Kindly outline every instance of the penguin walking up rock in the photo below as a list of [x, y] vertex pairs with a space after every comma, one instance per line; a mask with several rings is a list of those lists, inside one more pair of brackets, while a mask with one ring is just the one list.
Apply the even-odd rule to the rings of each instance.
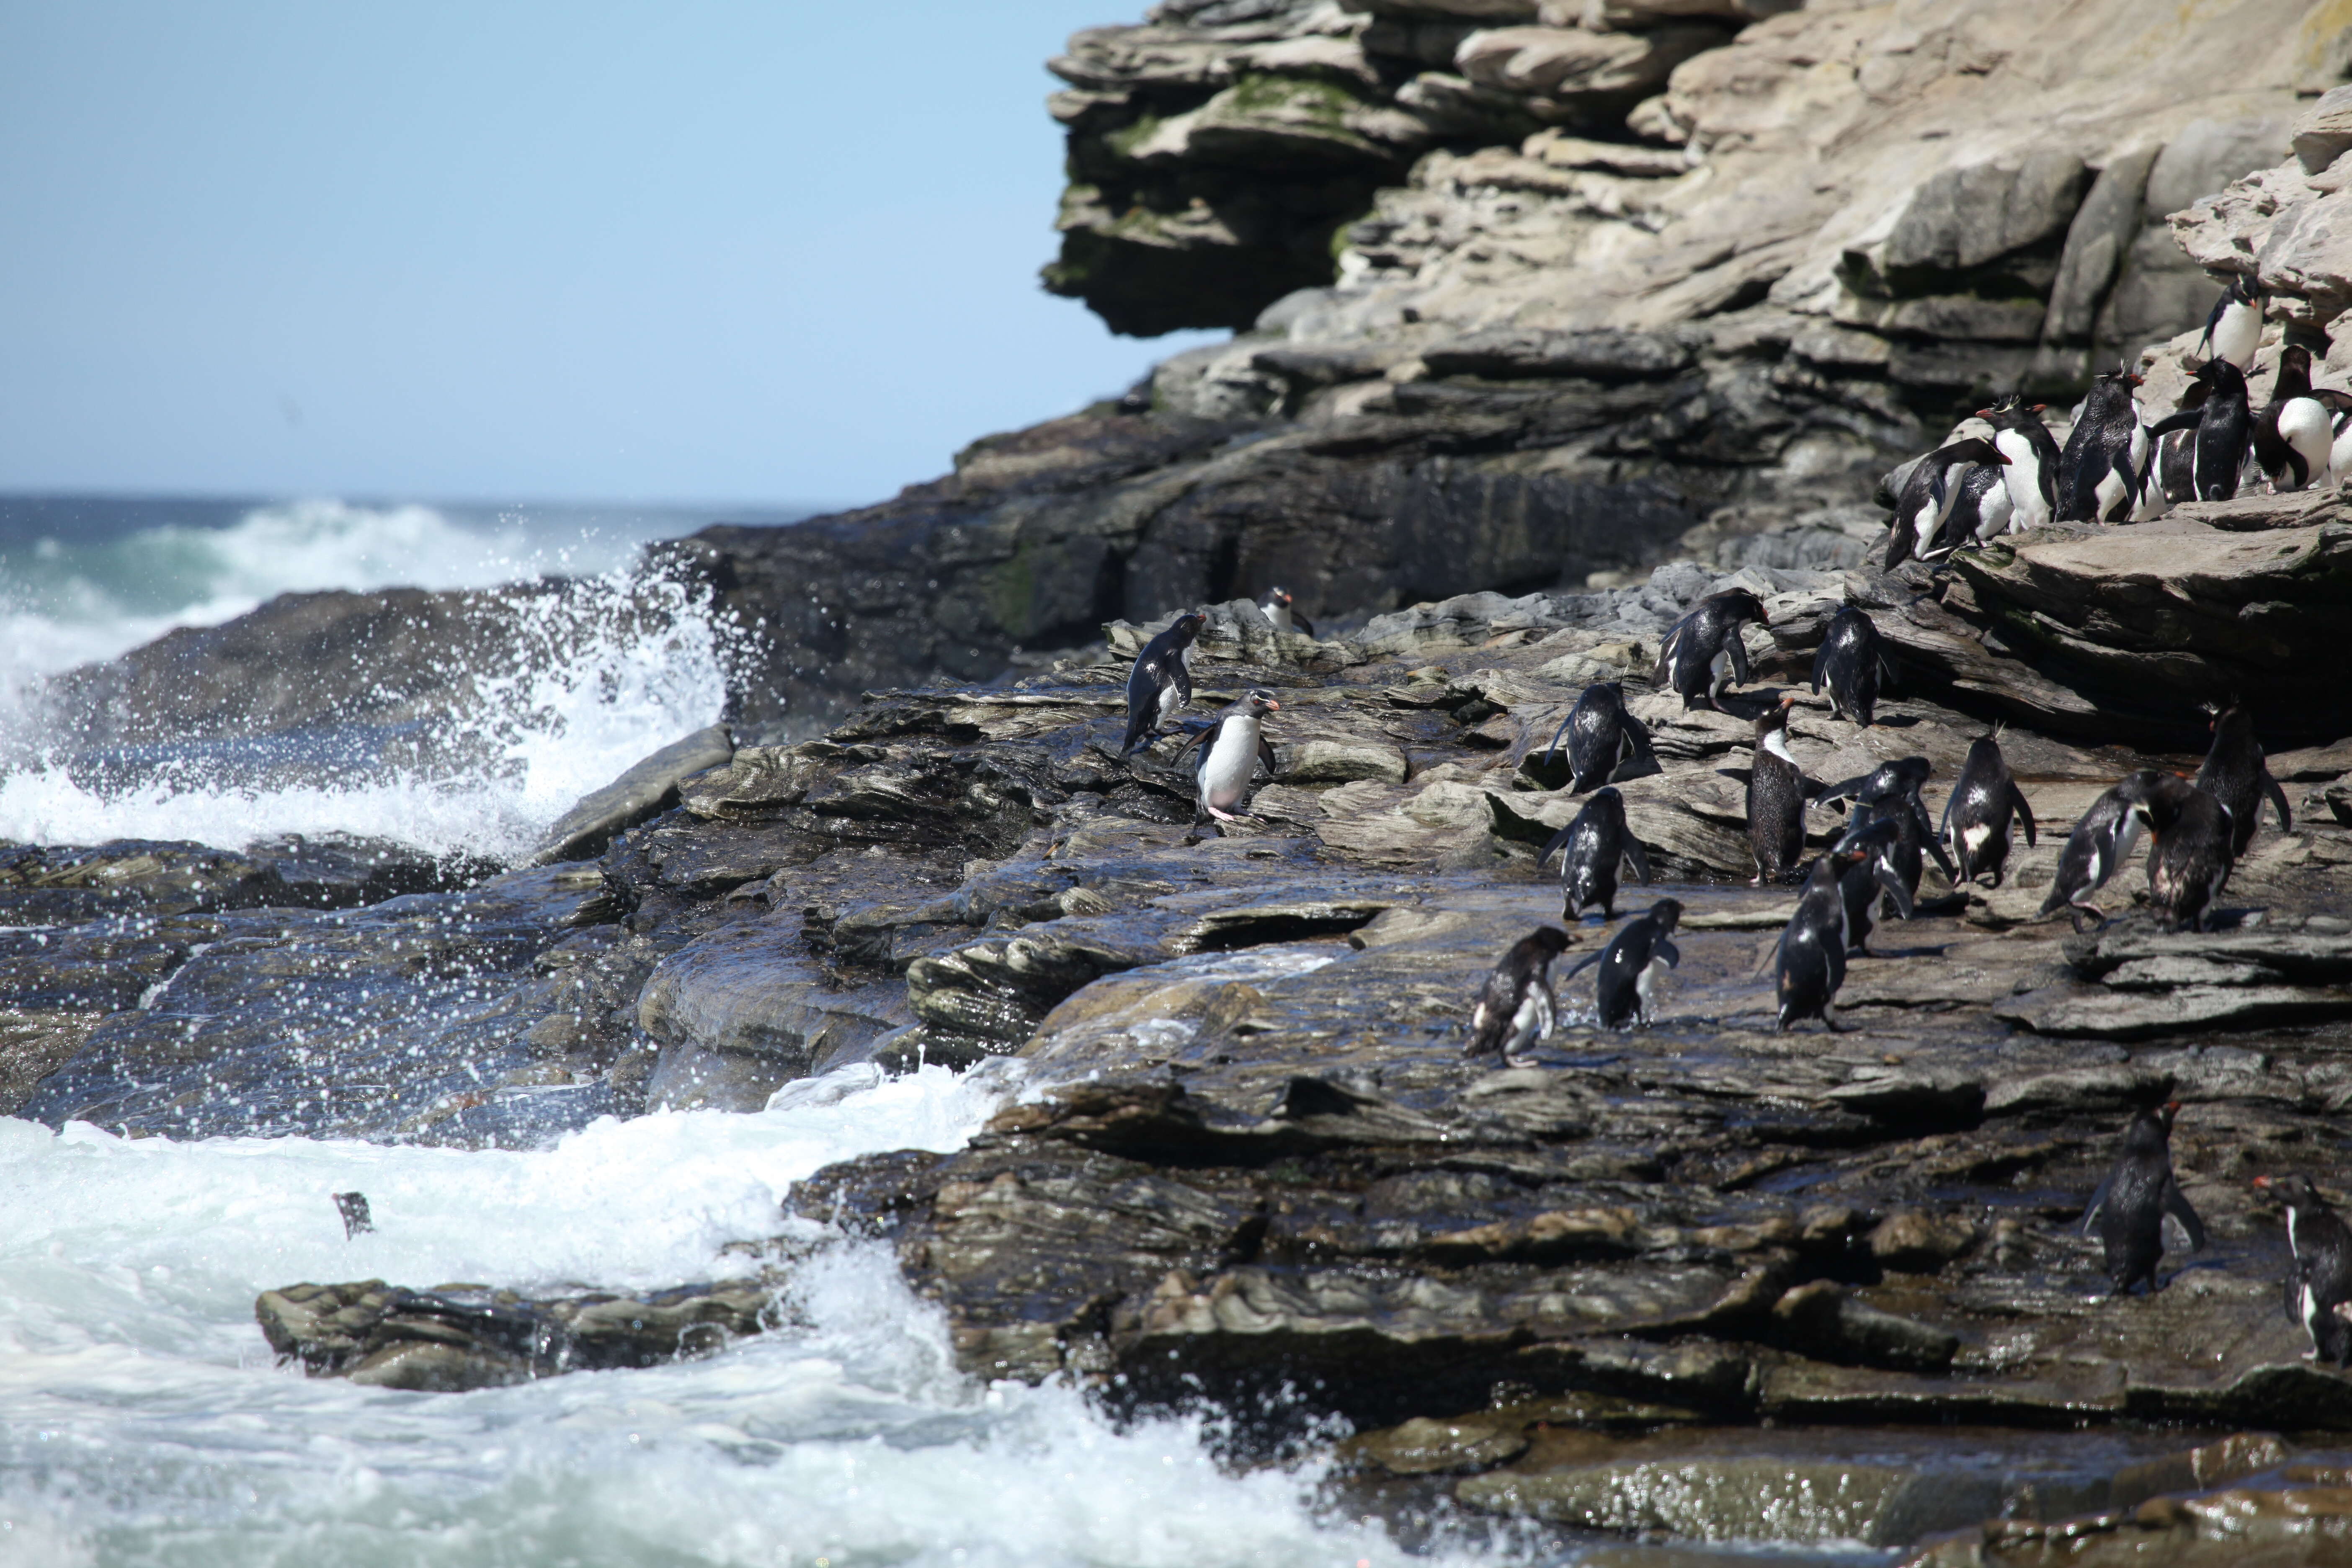
[[1991, 444], [2007, 462], [2003, 474], [2012, 505], [2011, 529], [2044, 527], [2055, 518], [2056, 478], [2063, 454], [2041, 416], [2045, 405], [2025, 404], [2021, 395], [2012, 395], [1990, 408], [1977, 411], [1995, 426]]
[[2257, 1177], [2252, 1185], [2278, 1201], [2284, 1210], [2293, 1264], [2286, 1281], [2286, 1314], [2310, 1335], [2314, 1345], [2305, 1359], [2332, 1363], [2341, 1369], [2352, 1363], [2352, 1230], [2321, 1197], [2306, 1176], [2295, 1173], [2276, 1177]]
[[2292, 829], [2292, 812], [2282, 787], [2267, 771], [2265, 754], [2254, 734], [2250, 713], [2235, 701], [2214, 710], [2210, 727], [2213, 737], [2209, 752], [2193, 782], [2197, 788], [2208, 792], [2228, 808], [2232, 821], [2231, 857], [2242, 858], [2258, 830], [2261, 809], [2266, 799], [2275, 812], [2281, 834]]
[[1509, 1065], [1523, 1065], [1518, 1055], [1530, 1044], [1551, 1034], [1558, 1011], [1549, 966], [1568, 947], [1570, 938], [1557, 927], [1544, 926], [1514, 943], [1483, 982], [1473, 1012], [1465, 1057], [1500, 1057]]
[[1837, 847], [1840, 850], [1864, 849], [1868, 856], [1841, 872], [1840, 891], [1844, 903], [1849, 952], [1868, 956], [1867, 939], [1881, 922], [1884, 907], [1891, 900], [1898, 919], [1913, 919], [1914, 907], [1910, 885], [1906, 886], [1897, 853], [1906, 808], [1897, 803], [1882, 817], [1878, 805], [1859, 805], [1854, 821]]
[[1624, 708], [1621, 682], [1598, 682], [1586, 687], [1547, 747], [1547, 757], [1556, 757], [1565, 736], [1572, 780], [1572, 794], [1580, 794], [1609, 781], [1617, 769], [1652, 751], [1653, 742], [1645, 727]]
[[2263, 302], [2253, 279], [2244, 274], [2233, 274], [2226, 289], [2210, 310], [2196, 352], [2199, 355], [2227, 362], [2242, 373], [2252, 369], [2260, 345], [2263, 326]]
[[1792, 693], [1754, 721], [1754, 748], [1746, 804], [1749, 841], [1758, 873], [1753, 882], [1758, 885], [1792, 880], [1802, 871], [1804, 842], [1803, 813], [1808, 795], [1818, 792], [1806, 778], [1788, 745], [1787, 733], [1789, 712], [1795, 700]]
[[1657, 988], [1665, 969], [1678, 966], [1679, 952], [1671, 939], [1684, 908], [1678, 900], [1664, 898], [1622, 929], [1603, 952], [1586, 956], [1562, 978], [1569, 978], [1597, 963], [1596, 999], [1599, 1019], [1605, 1027], [1622, 1028], [1636, 1021], [1645, 1027], [1654, 1022]]
[[2287, 344], [2282, 349], [2270, 400], [2254, 418], [2251, 433], [2254, 452], [2274, 492], [2298, 491], [2328, 474], [2336, 437], [2335, 416], [2352, 407], [2352, 396], [2332, 389], [2315, 389], [2311, 383], [2310, 352], [2301, 344]]
[[2171, 1101], [2158, 1110], [2137, 1111], [2126, 1130], [2121, 1152], [2105, 1181], [2095, 1190], [2082, 1217], [2082, 1232], [2099, 1236], [2114, 1295], [2127, 1296], [2136, 1284], [2146, 1282], [2151, 1294], [2162, 1288], [2155, 1274], [2164, 1250], [2162, 1224], [2168, 1215], [2185, 1229], [2192, 1251], [2205, 1247], [2204, 1228], [2176, 1181], [2169, 1159], [2168, 1136], [2180, 1105]]
[[2207, 362], [2197, 369], [2181, 408], [2148, 427], [2148, 437], [2155, 442], [2173, 431], [2194, 431], [2193, 442], [2189, 446], [2190, 493], [2187, 500], [2229, 500], [2235, 496], [2253, 424], [2247, 384], [2242, 372], [2228, 361], [2217, 358]]
[[1294, 595], [1279, 586], [1270, 588], [1265, 603], [1260, 607], [1277, 630], [1285, 632], [1295, 630], [1311, 638], [1317, 636], [1312, 623], [1294, 608]]
[[2030, 805], [2014, 781], [1995, 736], [1988, 735], [1974, 741], [1944, 809], [1938, 831], [1946, 842], [1957, 869], [1956, 883], [1990, 876], [1990, 887], [2000, 887], [2011, 845], [2012, 822], [2021, 821], [2028, 846], [2036, 844], [2037, 826]]
[[1872, 726], [1881, 681], [1888, 668], [1884, 644], [1870, 616], [1849, 605], [1839, 610], [1829, 624], [1811, 668], [1811, 689], [1817, 696], [1826, 689], [1835, 714], [1865, 728]]
[[1779, 1008], [1775, 1032], [1783, 1032], [1805, 1018], [1819, 1018], [1829, 1032], [1843, 1032], [1831, 1007], [1846, 974], [1849, 937], [1842, 879], [1846, 872], [1873, 856], [1870, 847], [1841, 847], [1822, 854], [1813, 863], [1794, 910], [1780, 939], [1776, 952], [1776, 992]]
[[2082, 929], [2082, 915], [2087, 911], [2104, 925], [2109, 917], [2089, 900], [2131, 858], [2147, 822], [2138, 805], [2155, 786], [2158, 773], [2143, 769], [2103, 792], [2078, 820], [2062, 850], [2053, 882], [2039, 913], [2045, 920], [2064, 909], [2077, 931]]
[[2173, 774], [2150, 771], [2125, 782], [2138, 780], [2130, 799], [2153, 840], [2148, 860], [2148, 897], [2153, 911], [2172, 930], [2206, 930], [2233, 867], [2234, 828], [2231, 811], [2216, 796]]
[[2059, 521], [2116, 521], [2127, 515], [2137, 498], [2140, 473], [2145, 469], [2148, 438], [2134, 393], [2143, 378], [2121, 367], [2113, 374], [2095, 376], [2062, 453], [2057, 481]]
[[1901, 876], [1906, 899], [1916, 904], [1927, 858], [1931, 856], [1947, 878], [1956, 880], [1955, 868], [1937, 836], [1921, 793], [1933, 767], [1925, 756], [1911, 756], [1883, 763], [1868, 774], [1841, 782], [1825, 789], [1818, 798], [1823, 805], [1852, 798], [1858, 803], [1856, 824], [1864, 822], [1864, 807], [1874, 821], [1894, 821], [1896, 838], [1882, 854]]
[[1132, 752], [1148, 733], [1155, 737], [1192, 698], [1192, 687], [1188, 659], [1207, 617], [1198, 612], [1187, 612], [1141, 648], [1131, 670], [1128, 685], [1129, 710], [1127, 732], [1119, 753], [1123, 758]]
[[1672, 689], [1682, 697], [1685, 710], [1698, 706], [1720, 710], [1720, 696], [1732, 680], [1744, 685], [1751, 679], [1739, 627], [1748, 621], [1762, 626], [1768, 619], [1761, 602], [1751, 590], [1737, 588], [1706, 596], [1670, 629], [1662, 642], [1651, 683], [1659, 689]]
[[1264, 689], [1252, 689], [1220, 714], [1212, 723], [1194, 733], [1185, 745], [1200, 747], [1196, 766], [1198, 791], [1195, 827], [1210, 818], [1232, 823], [1250, 795], [1256, 771], [1262, 763], [1270, 777], [1275, 768], [1275, 755], [1261, 726], [1265, 714], [1279, 710], [1279, 703]]
[[1607, 785], [1595, 793], [1571, 821], [1547, 843], [1538, 863], [1539, 868], [1556, 852], [1562, 852], [1563, 921], [1578, 921], [1585, 910], [1599, 907], [1605, 921], [1612, 921], [1621, 862], [1631, 862], [1642, 884], [1648, 885], [1652, 879], [1643, 847], [1631, 833], [1620, 792]]
[[2011, 460], [1982, 437], [1967, 437], [1930, 452], [1915, 463], [1904, 485], [1882, 557], [1883, 569], [1891, 572], [1908, 559], [1927, 558], [1936, 548], [1947, 523], [1979, 465], [1997, 471]]

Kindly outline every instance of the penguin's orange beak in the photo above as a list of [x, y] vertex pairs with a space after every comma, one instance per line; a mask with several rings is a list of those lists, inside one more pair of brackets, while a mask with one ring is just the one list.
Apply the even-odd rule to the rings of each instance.
[[2166, 1103], [2164, 1108], [2168, 1113], [2177, 1115], [2182, 1107], [2182, 1101], [2173, 1100]]
[[2272, 1184], [2272, 1178], [2266, 1175], [2255, 1177], [2251, 1184], [2257, 1189], [2267, 1190]]
[[2136, 388], [2145, 384], [2145, 377], [2134, 373], [2125, 373], [2121, 377], [2123, 384], [2127, 387]]
[[1980, 409], [1976, 411], [1975, 417], [1990, 419], [1994, 416], [1991, 409]]
[[1278, 701], [1269, 699], [1265, 705], [1269, 710], [1279, 710], [1281, 706]]

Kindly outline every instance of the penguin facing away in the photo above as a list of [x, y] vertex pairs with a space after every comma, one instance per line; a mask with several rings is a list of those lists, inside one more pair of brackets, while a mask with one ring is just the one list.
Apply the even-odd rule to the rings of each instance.
[[2296, 492], [2329, 472], [2336, 415], [2352, 407], [2352, 396], [2332, 389], [2315, 389], [2311, 384], [2310, 350], [2300, 344], [2286, 344], [2282, 350], [2270, 400], [2254, 417], [2251, 434], [2255, 455], [2274, 492]]
[[2104, 925], [2109, 917], [2089, 900], [2132, 858], [2146, 825], [2145, 816], [2134, 805], [2154, 785], [2157, 775], [2152, 770], [2142, 770], [2104, 791], [2076, 823], [2062, 850], [2053, 885], [2040, 910], [2040, 918], [2048, 919], [2064, 908], [2075, 930], [2082, 930], [2082, 915], [2087, 911]]
[[2204, 1227], [2178, 1184], [2169, 1161], [2168, 1136], [2179, 1107], [2178, 1101], [2136, 1113], [2126, 1131], [2119, 1157], [2087, 1205], [2082, 1219], [2082, 1232], [2099, 1236], [2113, 1294], [2127, 1297], [2136, 1284], [2146, 1283], [2151, 1294], [2163, 1287], [2155, 1274], [2164, 1250], [2162, 1225], [2168, 1215], [2185, 1229], [2192, 1251], [2205, 1247]]
[[2235, 496], [2244, 458], [2251, 444], [2253, 421], [2247, 385], [2242, 373], [2228, 361], [2219, 358], [2206, 362], [2194, 374], [2191, 392], [2180, 409], [2147, 427], [2151, 442], [2177, 430], [2194, 432], [2189, 450], [2191, 495], [2187, 500], [2229, 500]]
[[1131, 670], [1128, 685], [1129, 710], [1127, 730], [1119, 754], [1123, 757], [1132, 752], [1148, 733], [1156, 736], [1192, 698], [1189, 660], [1192, 648], [1207, 618], [1198, 612], [1188, 612], [1142, 647]]
[[2011, 530], [2046, 526], [2055, 518], [2056, 476], [2063, 457], [2054, 438], [2040, 416], [2045, 405], [2025, 404], [2021, 395], [2012, 395], [1977, 415], [1994, 425], [1993, 446], [2009, 463], [2003, 471], [2012, 507]]
[[1871, 617], [1862, 610], [1848, 606], [1840, 609], [1830, 622], [1811, 668], [1811, 689], [1816, 696], [1827, 689], [1834, 713], [1864, 728], [1872, 726], [1882, 678], [1887, 674], [1887, 661], [1882, 640]]
[[2216, 796], [2173, 774], [2147, 771], [2125, 782], [2140, 780], [2128, 797], [2154, 841], [2148, 858], [2148, 898], [2153, 911], [2173, 930], [2207, 928], [2232, 868], [2234, 829], [2230, 810]]
[[1843, 1032], [1832, 1008], [1845, 976], [1849, 942], [1842, 880], [1845, 872], [1872, 856], [1867, 847], [1838, 847], [1819, 856], [1812, 864], [1794, 910], [1777, 944], [1776, 963], [1777, 1033], [1806, 1018], [1819, 1018], [1829, 1032]]
[[2259, 349], [2263, 325], [2263, 301], [2252, 277], [2235, 273], [2210, 311], [2196, 352], [2200, 356], [2225, 361], [2242, 373], [2251, 370]]
[[2126, 515], [2137, 494], [2138, 477], [2145, 468], [2148, 438], [2134, 393], [2144, 378], [2120, 367], [2115, 374], [2096, 375], [2062, 453], [2057, 482], [2059, 521], [2116, 521]]
[[1928, 556], [1979, 464], [1998, 470], [2011, 460], [1982, 437], [1968, 437], [1929, 452], [1914, 466], [1903, 487], [1882, 559], [1883, 569], [1891, 572], [1908, 559]]
[[2292, 1265], [2286, 1279], [2286, 1315], [2312, 1336], [2313, 1347], [2305, 1358], [2344, 1367], [2352, 1364], [2352, 1316], [2347, 1316], [2347, 1304], [2352, 1304], [2352, 1232], [2305, 1175], [2257, 1176], [2252, 1186], [2278, 1201], [2284, 1210]]
[[1657, 989], [1664, 969], [1678, 966], [1679, 951], [1670, 939], [1683, 910], [1680, 901], [1664, 898], [1622, 928], [1604, 951], [1586, 956], [1562, 978], [1569, 978], [1597, 963], [1596, 1000], [1600, 1022], [1609, 1028], [1622, 1028], [1637, 1022], [1646, 1027], [1654, 1022]]
[[[1915, 755], [1883, 763], [1867, 774], [1843, 781], [1824, 789], [1819, 798], [1824, 805], [1850, 798], [1869, 809], [1873, 820], [1895, 822], [1896, 839], [1883, 854], [1902, 876], [1906, 898], [1916, 902], [1927, 858], [1931, 857], [1948, 879], [1957, 879], [1954, 867], [1937, 834], [1925, 805], [1921, 790], [1933, 772], [1928, 758]], [[1856, 823], [1863, 821], [1863, 812], [1857, 810]]]
[[1791, 694], [1757, 718], [1751, 770], [1747, 795], [1747, 813], [1750, 847], [1758, 870], [1755, 886], [1791, 880], [1802, 870], [1804, 842], [1803, 814], [1810, 785], [1787, 744], [1787, 722], [1795, 697]]
[[1518, 1055], [1535, 1041], [1551, 1035], [1558, 1009], [1549, 966], [1570, 944], [1569, 935], [1557, 928], [1545, 925], [1513, 944], [1482, 983], [1473, 1012], [1465, 1057], [1500, 1056], [1508, 1065], [1520, 1065]]
[[1296, 610], [1294, 597], [1288, 591], [1277, 586], [1270, 589], [1265, 603], [1260, 607], [1278, 631], [1297, 631], [1311, 638], [1317, 636], [1312, 623]]
[[1719, 698], [1729, 683], [1747, 684], [1751, 678], [1739, 627], [1749, 620], [1762, 626], [1768, 620], [1761, 602], [1750, 589], [1736, 588], [1705, 597], [1670, 629], [1662, 642], [1651, 682], [1659, 689], [1672, 689], [1682, 697], [1685, 710], [1700, 706], [1720, 710]]
[[1653, 742], [1645, 727], [1623, 706], [1622, 683], [1611, 681], [1589, 684], [1561, 723], [1545, 752], [1548, 758], [1556, 758], [1565, 736], [1572, 778], [1572, 794], [1581, 794], [1609, 781], [1616, 770], [1652, 750]]
[[1945, 557], [1963, 546], [1986, 544], [2010, 529], [2015, 513], [2000, 468], [1980, 465], [1969, 468], [1960, 484], [1960, 494], [1934, 544], [1934, 553]]
[[1187, 741], [1184, 749], [1199, 746], [1195, 773], [1199, 793], [1194, 826], [1213, 817], [1222, 823], [1240, 820], [1236, 813], [1245, 803], [1261, 763], [1271, 776], [1276, 764], [1271, 745], [1263, 733], [1263, 716], [1279, 710], [1279, 703], [1265, 689], [1254, 688]]
[[[1865, 804], [1857, 809], [1854, 822], [1837, 846], [1840, 850], [1860, 848], [1869, 852], [1866, 858], [1847, 868], [1840, 876], [1840, 891], [1844, 904], [1849, 952], [1869, 956], [1867, 939], [1882, 921], [1884, 907], [1891, 900], [1898, 918], [1907, 921], [1914, 917], [1913, 899], [1896, 858], [1906, 808], [1898, 804], [1887, 808]], [[1916, 886], [1916, 870], [1910, 885]]]
[[2012, 822], [2021, 820], [2028, 846], [2036, 844], [2037, 826], [2030, 805], [2015, 784], [1995, 737], [1990, 734], [1974, 741], [1946, 803], [1939, 827], [1956, 868], [1956, 881], [1964, 882], [1990, 875], [1991, 887], [2000, 887], [2011, 845]]
[[2213, 737], [2209, 752], [2193, 781], [2197, 788], [2210, 794], [2229, 810], [2232, 823], [2231, 857], [2242, 858], [2258, 830], [2261, 809], [2265, 801], [2273, 808], [2281, 834], [2292, 829], [2292, 813], [2282, 787], [2268, 772], [2263, 751], [2254, 734], [2251, 716], [2242, 705], [2234, 701], [2214, 710], [2210, 726]]
[[1618, 888], [1620, 862], [1631, 862], [1643, 886], [1653, 879], [1643, 847], [1630, 831], [1621, 794], [1612, 786], [1603, 786], [1588, 800], [1576, 816], [1547, 843], [1538, 861], [1538, 868], [1556, 852], [1562, 852], [1563, 921], [1578, 921], [1585, 910], [1600, 908], [1604, 921], [1614, 921], [1613, 900]]

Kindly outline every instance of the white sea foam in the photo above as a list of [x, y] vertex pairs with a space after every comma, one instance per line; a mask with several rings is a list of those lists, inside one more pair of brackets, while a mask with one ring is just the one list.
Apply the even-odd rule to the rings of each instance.
[[[804, 1325], [746, 1342], [709, 1361], [443, 1396], [371, 1390], [274, 1369], [250, 1313], [257, 1290], [302, 1279], [660, 1285], [730, 1271], [722, 1241], [778, 1233], [782, 1190], [822, 1164], [870, 1148], [957, 1148], [1002, 1099], [997, 1082], [935, 1068], [752, 1115], [669, 1113], [593, 1126], [541, 1152], [480, 1152], [300, 1140], [131, 1141], [0, 1120], [0, 1197], [13, 1221], [0, 1239], [0, 1563], [244, 1568], [248, 1564], [1247, 1564], [1402, 1563], [1406, 1556], [1374, 1526], [1321, 1518], [1307, 1500], [1312, 1472], [1221, 1470], [1183, 1419], [1114, 1427], [1071, 1389], [980, 1385], [955, 1373], [938, 1311], [910, 1296], [881, 1244], [838, 1246], [802, 1268], [788, 1289]], [[354, 1188], [368, 1194], [379, 1231], [345, 1242], [328, 1194]]]

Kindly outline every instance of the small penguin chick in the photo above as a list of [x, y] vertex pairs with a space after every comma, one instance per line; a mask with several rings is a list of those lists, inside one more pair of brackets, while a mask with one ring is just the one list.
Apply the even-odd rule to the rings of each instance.
[[2352, 1230], [2322, 1198], [2305, 1175], [2292, 1174], [2255, 1177], [2253, 1187], [2278, 1201], [2284, 1212], [2292, 1266], [2285, 1280], [2286, 1315], [2310, 1333], [2314, 1345], [2305, 1359], [2334, 1363], [2339, 1369], [2352, 1363]]
[[1483, 981], [1474, 1007], [1465, 1057], [1500, 1056], [1509, 1065], [1522, 1065], [1518, 1055], [1537, 1039], [1549, 1037], [1555, 1024], [1557, 1005], [1550, 976], [1550, 965], [1569, 945], [1570, 938], [1558, 928], [1545, 925], [1515, 943]]
[[1187, 612], [1140, 648], [1128, 682], [1129, 715], [1120, 757], [1131, 753], [1147, 734], [1156, 737], [1180, 710], [1192, 702], [1192, 689], [1188, 660], [1193, 645], [1207, 618], [1198, 612]]
[[1622, 1028], [1636, 1021], [1645, 1027], [1654, 1022], [1657, 989], [1665, 969], [1679, 965], [1679, 951], [1670, 940], [1684, 908], [1678, 900], [1664, 898], [1622, 928], [1604, 951], [1586, 956], [1563, 977], [1570, 977], [1596, 963], [1601, 965], [1595, 990], [1598, 1016], [1604, 1027]]
[[2086, 1206], [2081, 1223], [2084, 1233], [2100, 1236], [2113, 1294], [2127, 1297], [2135, 1285], [2145, 1282], [2152, 1294], [2162, 1288], [2155, 1273], [2163, 1253], [2162, 1223], [2168, 1215], [2180, 1222], [2194, 1250], [2205, 1247], [2204, 1227], [2176, 1182], [2169, 1159], [2168, 1136], [2180, 1106], [2178, 1101], [2137, 1112], [2126, 1128], [2118, 1159]]

